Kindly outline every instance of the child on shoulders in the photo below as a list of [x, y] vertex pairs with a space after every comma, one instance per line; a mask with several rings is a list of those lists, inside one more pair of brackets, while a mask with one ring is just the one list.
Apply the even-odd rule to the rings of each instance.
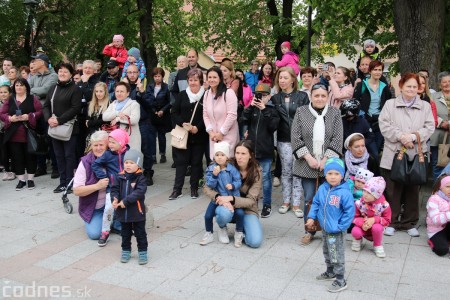
[[134, 47], [133, 47], [128, 50], [128, 57], [126, 62], [125, 62], [122, 74], [122, 79], [126, 77], [127, 75], [127, 68], [131, 65], [136, 65], [138, 69], [139, 74], [138, 78], [142, 80], [141, 81], [145, 79], [146, 73], [146, 69], [145, 64], [141, 57], [140, 52], [140, 50]]
[[277, 60], [275, 64], [276, 64], [277, 68], [285, 67], [291, 67], [294, 71], [297, 77], [300, 71], [299, 63], [299, 59], [298, 55], [290, 50], [291, 49], [291, 45], [289, 41], [286, 41], [281, 44], [281, 52], [283, 53], [282, 60]]

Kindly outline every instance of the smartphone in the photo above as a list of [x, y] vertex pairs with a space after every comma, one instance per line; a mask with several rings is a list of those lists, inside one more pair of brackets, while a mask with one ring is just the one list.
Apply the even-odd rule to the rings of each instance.
[[21, 110], [19, 109], [17, 109], [16, 112], [16, 116], [21, 116], [22, 114]]
[[322, 65], [322, 70], [324, 71], [328, 71], [329, 69], [329, 65], [325, 63]]
[[262, 93], [257, 93], [259, 92], [255, 93], [255, 99], [256, 97], [255, 101], [257, 102], [261, 102], [262, 101], [262, 97], [263, 97]]

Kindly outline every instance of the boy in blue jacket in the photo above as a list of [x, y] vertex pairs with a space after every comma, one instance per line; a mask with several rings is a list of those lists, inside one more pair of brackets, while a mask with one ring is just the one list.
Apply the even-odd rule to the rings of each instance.
[[325, 272], [316, 277], [317, 280], [333, 280], [333, 282], [328, 288], [328, 292], [339, 292], [347, 288], [347, 285], [344, 276], [345, 271], [344, 234], [346, 230], [352, 223], [355, 213], [354, 203], [352, 194], [347, 183], [343, 181], [345, 170], [344, 162], [338, 158], [330, 158], [325, 162], [324, 170], [326, 182], [321, 185], [314, 197], [305, 227], [310, 229], [314, 224], [314, 220], [318, 220], [322, 228], [323, 251], [327, 268]]

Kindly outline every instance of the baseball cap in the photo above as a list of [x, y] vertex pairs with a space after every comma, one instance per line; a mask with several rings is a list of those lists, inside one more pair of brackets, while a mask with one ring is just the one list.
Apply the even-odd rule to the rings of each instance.
[[45, 61], [48, 65], [50, 62], [50, 60], [48, 56], [44, 54], [37, 54], [39, 55], [31, 56], [31, 57], [35, 59], [39, 59]]

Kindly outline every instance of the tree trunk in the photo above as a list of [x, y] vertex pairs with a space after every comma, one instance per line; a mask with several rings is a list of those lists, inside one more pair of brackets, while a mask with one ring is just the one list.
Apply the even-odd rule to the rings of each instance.
[[145, 11], [141, 16], [139, 20], [139, 28], [141, 44], [141, 56], [144, 61], [145, 65], [147, 69], [147, 76], [150, 81], [151, 77], [151, 70], [157, 66], [158, 62], [156, 50], [153, 37], [153, 7], [152, 9], [153, 0], [137, 0], [137, 5], [139, 10], [143, 10]]
[[444, 33], [444, 28], [446, 5], [446, 0], [440, 0], [426, 1], [420, 0], [394, 0], [394, 27], [397, 35], [399, 46], [399, 65], [401, 73], [412, 72], [416, 73], [421, 69], [425, 69], [429, 70], [430, 76], [430, 83], [435, 89], [437, 86], [437, 75], [440, 71]]
[[[291, 40], [292, 24], [292, 18], [293, 0], [283, 0], [282, 7], [282, 17], [279, 16], [278, 11], [275, 0], [267, 0], [267, 6], [269, 13], [273, 18], [274, 21], [272, 23], [273, 30], [276, 36], [275, 51], [278, 59], [281, 59], [282, 55], [280, 47], [282, 42]], [[293, 51], [297, 49], [290, 49]]]

